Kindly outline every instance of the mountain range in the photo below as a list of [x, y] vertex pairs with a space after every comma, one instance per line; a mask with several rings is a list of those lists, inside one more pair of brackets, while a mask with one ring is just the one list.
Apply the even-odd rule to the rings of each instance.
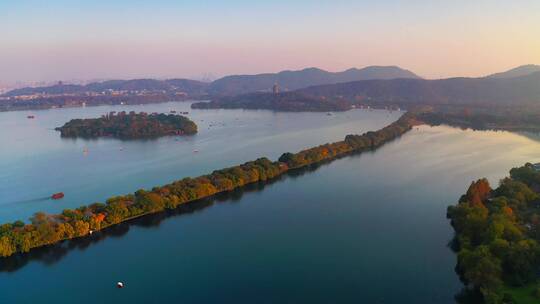
[[235, 95], [259, 91], [270, 91], [274, 84], [278, 84], [281, 91], [289, 91], [315, 85], [330, 84], [362, 80], [375, 79], [387, 79], [406, 78], [419, 79], [420, 77], [410, 71], [394, 66], [371, 66], [360, 69], [353, 68], [340, 72], [330, 72], [316, 68], [308, 68], [297, 71], [284, 71], [277, 73], [269, 73], [253, 75], [240, 75], [226, 76], [211, 83], [209, 89], [209, 93], [213, 95]]
[[[188, 98], [212, 99], [209, 103], [194, 103], [193, 108], [229, 108], [270, 109], [292, 111], [335, 110], [344, 110], [355, 104], [384, 105], [455, 105], [478, 106], [509, 106], [520, 105], [540, 107], [540, 66], [524, 65], [505, 72], [477, 78], [454, 78], [434, 80], [424, 79], [409, 71], [396, 67], [388, 67], [374, 66], [361, 69], [351, 69], [341, 72], [330, 72], [315, 68], [309, 68], [297, 71], [286, 71], [275, 73], [227, 76], [210, 83], [186, 79], [157, 80], [153, 79], [115, 80], [80, 85], [60, 84], [48, 87], [16, 89], [3, 96], [14, 96], [40, 93], [57, 94], [82, 94], [90, 92], [101, 92], [109, 90], [124, 91], [150, 91], [161, 95], [147, 102], [165, 101], [178, 92], [188, 93]], [[279, 93], [270, 92], [275, 83], [281, 88]], [[95, 105], [106, 101], [96, 100]], [[141, 102], [140, 98], [132, 101]], [[55, 102], [47, 99], [47, 103]], [[62, 104], [61, 99], [57, 103]]]
[[493, 77], [483, 78], [455, 78], [436, 80], [414, 79], [374, 80], [359, 81], [329, 85], [314, 86], [297, 91], [313, 96], [330, 98], [335, 97], [344, 98], [353, 102], [364, 102], [370, 104], [394, 104], [403, 105], [422, 104], [431, 105], [442, 104], [465, 105], [523, 105], [540, 104], [540, 71], [525, 76], [509, 78], [497, 78]]
[[107, 90], [126, 91], [139, 91], [144, 90], [151, 91], [184, 92], [191, 96], [210, 95], [236, 95], [253, 92], [268, 91], [277, 83], [283, 91], [294, 90], [310, 86], [370, 79], [418, 78], [414, 73], [394, 66], [371, 66], [360, 69], [352, 68], [342, 72], [333, 73], [316, 68], [309, 68], [297, 71], [284, 71], [277, 73], [272, 73], [252, 75], [239, 75], [227, 76], [210, 83], [186, 79], [170, 79], [166, 80], [146, 79], [122, 80], [113, 80], [102, 82], [97, 82], [84, 85], [59, 84], [46, 87], [30, 87], [13, 90], [3, 96], [15, 96], [37, 94], [73, 94], [90, 92], [99, 93]]
[[289, 92], [246, 94], [230, 97], [226, 96], [215, 98], [210, 102], [194, 103], [192, 108], [228, 108], [267, 109], [291, 111], [302, 111], [308, 108], [311, 112], [314, 108], [327, 112], [329, 108], [336, 110], [345, 110], [356, 104], [376, 106], [392, 106], [396, 105], [408, 107], [420, 105], [431, 105], [488, 107], [496, 107], [519, 106], [540, 108], [540, 71], [524, 76], [508, 78], [496, 77], [468, 78], [454, 78], [437, 80], [415, 79], [377, 79], [313, 86]]

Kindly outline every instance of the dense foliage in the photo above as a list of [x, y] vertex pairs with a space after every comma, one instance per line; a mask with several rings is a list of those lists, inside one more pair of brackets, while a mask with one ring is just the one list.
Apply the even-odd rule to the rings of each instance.
[[540, 174], [533, 165], [527, 164], [522, 167], [510, 170], [511, 177], [501, 180], [498, 188], [492, 190], [487, 179], [481, 179], [471, 184], [466, 194], [461, 197], [457, 205], [449, 207], [447, 214], [455, 231], [455, 243], [458, 254], [457, 270], [461, 277], [468, 287], [480, 291], [485, 303], [514, 303], [510, 295], [503, 292], [503, 286], [514, 288], [533, 283], [537, 280], [540, 269], [540, 200], [537, 192], [540, 188]]
[[366, 150], [374, 149], [391, 140], [403, 134], [412, 128], [412, 126], [416, 123], [414, 114], [406, 113], [400, 119], [378, 131], [371, 131], [361, 135], [347, 135], [343, 141], [323, 145], [304, 150], [297, 153], [285, 153], [279, 159], [280, 162], [286, 163], [289, 168], [297, 168], [323, 161], [332, 159], [346, 154], [352, 152], [360, 152]]
[[143, 112], [139, 113], [131, 112], [130, 113], [122, 112], [116, 114], [112, 112], [99, 118], [89, 119], [74, 119], [68, 122], [63, 126], [55, 129], [61, 132], [61, 136], [66, 137], [81, 137], [86, 138], [110, 136], [125, 139], [148, 138], [170, 135], [177, 135], [194, 134], [198, 131], [195, 123], [185, 116], [169, 114], [148, 114]]
[[109, 198], [105, 204], [97, 203], [72, 210], [67, 208], [60, 214], [51, 215], [39, 212], [30, 219], [30, 223], [25, 223], [21, 221], [0, 225], [0, 256], [4, 257], [21, 252], [27, 252], [33, 248], [55, 243], [62, 240], [85, 236], [90, 233], [127, 220], [168, 209], [173, 209], [182, 204], [241, 187], [247, 184], [270, 180], [283, 174], [289, 170], [323, 161], [330, 160], [354, 151], [361, 151], [375, 148], [385, 143], [408, 131], [414, 123], [414, 115], [406, 113], [399, 120], [380, 130], [373, 132], [368, 132], [363, 135], [348, 135], [344, 141], [324, 145], [295, 153], [284, 153], [276, 163], [265, 158], [261, 158], [238, 166], [215, 171], [210, 174], [194, 178], [186, 178], [161, 187], [155, 187], [151, 191], [139, 190], [132, 194]]
[[260, 159], [237, 166], [215, 171], [213, 173], [195, 178], [186, 178], [161, 187], [155, 187], [151, 191], [139, 190], [132, 194], [109, 198], [105, 204], [97, 203], [72, 210], [66, 209], [61, 214], [51, 215], [43, 213], [36, 213], [30, 220], [29, 224], [19, 221], [12, 223], [0, 225], [0, 256], [8, 256], [17, 252], [27, 252], [32, 248], [55, 243], [65, 239], [85, 236], [89, 233], [126, 220], [148, 214], [175, 208], [181, 204], [210, 196], [219, 192], [228, 191], [246, 184], [271, 179], [285, 172], [287, 168], [284, 164], [271, 161], [265, 158]]

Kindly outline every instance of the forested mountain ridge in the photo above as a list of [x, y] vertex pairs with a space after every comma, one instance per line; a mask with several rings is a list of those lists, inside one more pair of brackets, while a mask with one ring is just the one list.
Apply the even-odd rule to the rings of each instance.
[[436, 80], [414, 79], [369, 80], [309, 87], [298, 91], [314, 96], [334, 97], [338, 96], [353, 102], [362, 102], [375, 105], [380, 104], [415, 105], [419, 104], [426, 105], [448, 104], [457, 105], [527, 105], [540, 103], [540, 71], [530, 75], [506, 79], [486, 78], [455, 78]]
[[213, 82], [209, 88], [209, 93], [215, 95], [235, 95], [258, 91], [270, 91], [276, 82], [282, 91], [289, 91], [316, 85], [337, 83], [371, 79], [386, 79], [407, 78], [418, 79], [420, 77], [410, 71], [394, 66], [370, 66], [361, 69], [353, 68], [340, 72], [330, 72], [316, 68], [308, 68], [297, 71], [284, 71], [277, 73], [269, 73], [253, 75], [233, 75], [224, 77]]
[[229, 97], [216, 97], [209, 103], [194, 103], [193, 108], [222, 108], [269, 109], [287, 111], [341, 111], [350, 109], [353, 105], [367, 105], [377, 107], [393, 106], [412, 107], [429, 105], [434, 106], [458, 107], [462, 108], [477, 107], [490, 109], [499, 108], [540, 108], [540, 72], [525, 76], [505, 79], [487, 78], [456, 78], [437, 80], [411, 79], [369, 80], [314, 86], [290, 92], [247, 94]]

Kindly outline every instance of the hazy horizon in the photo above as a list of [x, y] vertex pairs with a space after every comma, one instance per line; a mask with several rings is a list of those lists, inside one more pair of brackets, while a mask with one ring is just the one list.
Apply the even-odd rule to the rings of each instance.
[[270, 3], [252, 3], [248, 1], [209, 2], [160, 0], [151, 2], [119, 0], [115, 1], [81, 1], [52, 0], [42, 4], [36, 0], [0, 3], [0, 25], [2, 29], [2, 46], [0, 52], [0, 83], [12, 83], [16, 81], [38, 81], [147, 78], [201, 78], [208, 74], [216, 78], [233, 74], [253, 74], [315, 67], [334, 72], [373, 65], [398, 66], [430, 79], [461, 76], [476, 77], [504, 71], [523, 64], [540, 64], [540, 5], [539, 1], [454, 1], [450, 3], [433, 3], [429, 1], [405, 1], [389, 0], [372, 3], [368, 1], [274, 1]]

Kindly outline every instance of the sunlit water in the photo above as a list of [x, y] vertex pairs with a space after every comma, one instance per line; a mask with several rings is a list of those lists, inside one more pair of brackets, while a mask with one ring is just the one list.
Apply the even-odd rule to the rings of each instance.
[[[505, 132], [475, 132], [446, 127], [421, 126], [374, 152], [346, 157], [298, 175], [288, 175], [266, 186], [192, 205], [198, 212], [152, 216], [92, 237], [85, 241], [68, 243], [18, 258], [0, 261], [0, 303], [49, 301], [79, 303], [111, 302], [158, 303], [454, 303], [454, 295], [463, 287], [454, 272], [455, 256], [446, 245], [453, 233], [445, 217], [446, 206], [456, 200], [472, 180], [486, 175], [494, 185], [514, 166], [540, 159], [540, 143], [533, 138]], [[397, 113], [354, 111], [327, 116], [323, 113], [276, 113], [265, 111], [229, 111], [189, 112], [201, 127], [201, 133], [194, 138], [164, 138], [153, 143], [101, 140], [93, 142], [60, 140], [55, 132], [46, 130], [72, 117], [95, 116], [109, 107], [38, 112], [36, 121], [25, 121], [25, 113], [1, 113], [2, 137], [13, 143], [8, 152], [2, 149], [2, 178], [2, 218], [18, 218], [39, 209], [72, 207], [112, 195], [163, 183], [179, 177], [195, 175], [265, 155], [274, 159], [285, 151], [293, 151], [320, 143], [342, 139], [345, 134], [377, 129], [398, 117]], [[57, 189], [66, 192], [66, 200], [31, 202], [32, 198], [45, 196]], [[185, 107], [184, 103], [140, 107], [148, 112]], [[207, 129], [210, 121], [225, 122], [225, 126]], [[125, 282], [125, 289], [115, 289], [117, 280]], [[83, 146], [90, 149], [88, 156], [82, 156]], [[11, 133], [4, 129], [11, 124]]]

